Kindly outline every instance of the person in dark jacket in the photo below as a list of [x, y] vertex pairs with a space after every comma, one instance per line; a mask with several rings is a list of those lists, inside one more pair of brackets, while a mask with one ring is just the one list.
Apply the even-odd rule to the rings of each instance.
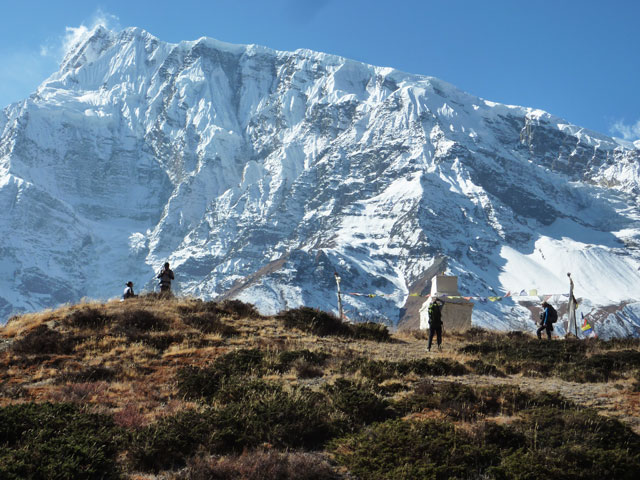
[[169, 262], [165, 262], [164, 266], [157, 276], [160, 281], [159, 285], [160, 287], [160, 293], [169, 294], [171, 293], [171, 283], [174, 278], [174, 274], [170, 267]]
[[537, 338], [542, 339], [541, 335], [543, 330], [546, 330], [547, 338], [551, 341], [551, 333], [553, 330], [553, 323], [557, 317], [557, 313], [553, 307], [545, 301], [542, 305], [543, 310], [540, 315], [540, 326], [537, 330]]
[[436, 298], [429, 307], [429, 334], [427, 351], [430, 351], [434, 334], [437, 335], [437, 341], [438, 349], [441, 349], [442, 337], [442, 309], [445, 303], [440, 299]]
[[126, 283], [126, 287], [123, 294], [123, 300], [125, 300], [129, 298], [134, 298], [138, 296], [134, 293], [133, 286], [133, 282], [130, 281]]

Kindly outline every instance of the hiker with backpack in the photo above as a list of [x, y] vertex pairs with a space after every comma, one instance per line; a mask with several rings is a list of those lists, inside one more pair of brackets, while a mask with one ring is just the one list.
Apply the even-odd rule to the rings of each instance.
[[543, 330], [546, 330], [548, 340], [551, 340], [551, 333], [553, 330], [553, 325], [557, 320], [558, 317], [557, 312], [550, 304], [545, 301], [542, 305], [543, 310], [540, 315], [540, 319], [541, 321], [540, 326], [537, 330], [537, 335], [538, 339], [542, 339], [541, 334]]
[[170, 267], [169, 262], [165, 262], [164, 266], [157, 276], [160, 281], [159, 283], [161, 295], [171, 296], [171, 283], [174, 278], [174, 274]]
[[436, 298], [429, 306], [428, 312], [429, 316], [429, 334], [427, 351], [430, 351], [434, 334], [437, 334], [437, 345], [439, 350], [441, 349], [442, 337], [442, 309], [444, 305], [444, 301], [438, 298]]

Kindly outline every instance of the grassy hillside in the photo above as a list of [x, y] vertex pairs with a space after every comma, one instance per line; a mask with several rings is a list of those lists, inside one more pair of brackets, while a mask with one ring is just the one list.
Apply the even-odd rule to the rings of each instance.
[[522, 333], [503, 334], [477, 330], [459, 333], [445, 331], [443, 351], [427, 353], [425, 334], [418, 332], [388, 333], [385, 327], [373, 324], [345, 325], [332, 315], [306, 308], [287, 311], [272, 317], [261, 317], [251, 306], [237, 301], [214, 302], [149, 296], [123, 302], [89, 303], [13, 318], [0, 332], [0, 478], [273, 479], [305, 479], [526, 478], [635, 479], [640, 468], [640, 340], [541, 341]]

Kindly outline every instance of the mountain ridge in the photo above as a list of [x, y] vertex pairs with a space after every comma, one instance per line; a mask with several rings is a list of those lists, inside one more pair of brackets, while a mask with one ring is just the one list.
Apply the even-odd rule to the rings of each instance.
[[[0, 125], [1, 204], [9, 213], [0, 231], [16, 233], [23, 245], [6, 245], [1, 306], [5, 315], [87, 297], [104, 298], [117, 294], [128, 278], [149, 290], [154, 270], [167, 259], [175, 266], [181, 293], [214, 299], [270, 263], [287, 257], [282, 269], [270, 273], [238, 295], [269, 313], [298, 305], [335, 308], [334, 272], [339, 271], [346, 291], [376, 295], [372, 298], [346, 296], [347, 314], [354, 318], [376, 318], [397, 326], [412, 283], [429, 268], [437, 256], [448, 257], [450, 273], [459, 275], [462, 291], [479, 296], [537, 287], [541, 293], [566, 293], [566, 271], [576, 271], [577, 292], [587, 298], [580, 313], [596, 315], [600, 308], [627, 302], [631, 312], [595, 326], [601, 335], [638, 335], [640, 304], [629, 285], [640, 279], [638, 244], [638, 150], [623, 142], [580, 128], [540, 110], [497, 104], [463, 92], [440, 80], [305, 50], [281, 52], [258, 46], [235, 46], [207, 38], [167, 45], [138, 27], [116, 33], [98, 27], [71, 50], [58, 71], [27, 101], [4, 110]], [[475, 323], [502, 328], [534, 329], [529, 310], [515, 301], [496, 305], [477, 305]], [[592, 263], [612, 272], [594, 287]], [[20, 210], [24, 209], [49, 212], [46, 220]], [[41, 238], [54, 238], [53, 247]], [[553, 254], [565, 249], [570, 255]]]

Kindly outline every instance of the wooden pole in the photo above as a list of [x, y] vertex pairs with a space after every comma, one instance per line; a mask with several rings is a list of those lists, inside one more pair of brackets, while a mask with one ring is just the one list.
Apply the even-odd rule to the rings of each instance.
[[338, 301], [339, 317], [342, 321], [343, 319], [343, 307], [341, 297], [340, 283], [341, 279], [337, 272], [335, 272], [334, 276], [335, 276], [337, 287], [337, 297]]

